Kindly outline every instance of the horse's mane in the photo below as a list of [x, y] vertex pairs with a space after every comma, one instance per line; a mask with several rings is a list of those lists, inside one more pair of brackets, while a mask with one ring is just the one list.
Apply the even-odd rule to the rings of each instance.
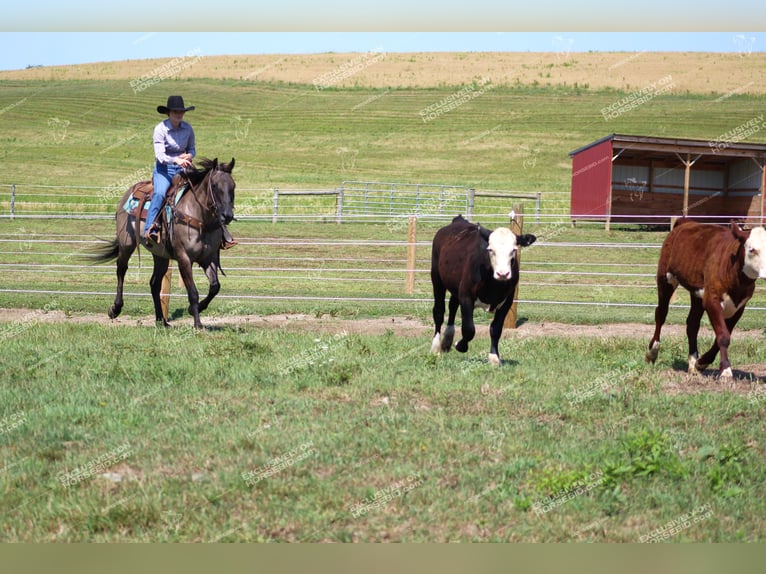
[[217, 160], [212, 160], [208, 158], [201, 158], [198, 162], [199, 166], [193, 166], [187, 169], [185, 173], [188, 180], [195, 185], [199, 184], [210, 171], [217, 167]]

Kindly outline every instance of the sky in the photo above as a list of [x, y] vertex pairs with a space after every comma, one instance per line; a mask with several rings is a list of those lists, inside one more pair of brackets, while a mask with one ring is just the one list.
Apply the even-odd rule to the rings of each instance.
[[500, 51], [553, 52], [623, 51], [628, 52], [651, 51], [766, 52], [766, 32], [444, 32], [41, 32], [0, 32], [0, 70], [12, 70], [35, 66], [64, 65], [139, 59], [180, 57], [190, 53], [202, 55], [277, 54], [348, 52]]

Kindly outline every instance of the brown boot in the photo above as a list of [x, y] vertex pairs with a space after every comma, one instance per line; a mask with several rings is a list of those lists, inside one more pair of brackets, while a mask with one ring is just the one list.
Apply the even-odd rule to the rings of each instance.
[[160, 232], [159, 227], [152, 223], [152, 226], [146, 231], [144, 237], [148, 244], [149, 243], [159, 244], [160, 240]]
[[238, 243], [233, 237], [226, 227], [223, 227], [223, 231], [222, 238], [221, 248], [225, 250], [230, 248], [238, 244]]

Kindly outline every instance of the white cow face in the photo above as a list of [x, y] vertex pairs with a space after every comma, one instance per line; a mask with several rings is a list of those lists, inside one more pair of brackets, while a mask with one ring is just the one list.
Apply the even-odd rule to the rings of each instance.
[[512, 279], [512, 262], [516, 257], [518, 248], [516, 235], [506, 228], [501, 227], [492, 232], [489, 237], [487, 250], [489, 254], [490, 262], [493, 272], [494, 279], [500, 281], [508, 281]]
[[757, 227], [752, 229], [750, 235], [745, 244], [745, 257], [743, 271], [745, 275], [752, 279], [766, 279], [766, 229], [763, 227]]

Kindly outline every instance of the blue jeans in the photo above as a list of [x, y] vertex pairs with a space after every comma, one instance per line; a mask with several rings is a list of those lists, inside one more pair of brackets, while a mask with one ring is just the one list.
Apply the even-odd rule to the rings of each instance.
[[183, 169], [175, 164], [167, 165], [156, 162], [153, 174], [153, 195], [147, 212], [147, 216], [144, 229], [148, 230], [157, 217], [161, 209], [165, 199], [167, 191], [171, 184], [174, 176]]

